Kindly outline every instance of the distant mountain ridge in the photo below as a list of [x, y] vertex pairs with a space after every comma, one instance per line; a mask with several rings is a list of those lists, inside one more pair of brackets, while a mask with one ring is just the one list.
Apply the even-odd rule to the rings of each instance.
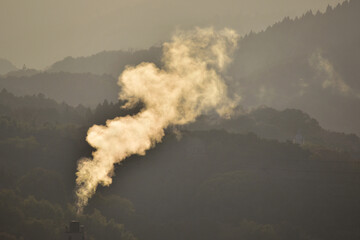
[[[306, 13], [300, 18], [290, 19], [288, 16], [281, 21], [270, 26], [264, 31], [257, 33], [252, 32], [241, 38], [239, 42], [240, 47], [235, 56], [233, 67], [239, 71], [232, 69], [231, 73], [237, 77], [250, 75], [260, 69], [267, 68], [285, 62], [291, 58], [303, 56], [315, 51], [319, 48], [326, 50], [331, 49], [340, 44], [346, 44], [343, 48], [349, 48], [349, 45], [356, 45], [360, 36], [360, 30], [355, 26], [350, 29], [350, 23], [357, 23], [360, 19], [359, 13], [360, 7], [360, 2], [356, 0], [346, 1], [334, 8], [329, 6], [325, 13], [317, 12], [315, 15], [310, 11]], [[122, 71], [124, 65], [135, 65], [143, 61], [147, 62], [150, 61], [159, 65], [161, 60], [161, 47], [152, 47], [148, 49], [131, 51], [103, 51], [90, 56], [74, 58], [70, 56], [51, 65], [47, 71], [54, 72], [62, 71], [66, 72], [102, 74], [111, 74], [117, 77]], [[338, 54], [356, 56], [360, 50], [356, 47], [355, 51], [341, 53], [339, 48]], [[330, 34], [333, 38], [328, 38]]]
[[126, 65], [136, 65], [144, 61], [153, 62], [156, 64], [160, 64], [161, 52], [161, 47], [152, 47], [146, 50], [128, 51], [106, 51], [98, 53], [88, 57], [78, 57], [80, 58], [67, 57], [64, 59], [53, 64], [47, 71], [52, 72], [57, 72], [84, 73], [91, 73], [100, 75], [105, 74], [110, 74], [117, 78], [124, 69]]
[[267, 107], [260, 107], [247, 113], [228, 119], [214, 118], [207, 116], [202, 116], [195, 122], [184, 128], [194, 131], [207, 131], [211, 129], [224, 130], [231, 133], [242, 133], [240, 134], [254, 133], [258, 136], [265, 139], [275, 139], [282, 142], [292, 142], [296, 141], [295, 137], [300, 136], [300, 144], [304, 146], [326, 149], [336, 149], [340, 151], [345, 151], [353, 153], [356, 159], [360, 157], [360, 138], [354, 134], [346, 134], [327, 130], [321, 127], [318, 121], [299, 109], [287, 109], [280, 111]]
[[8, 72], [17, 70], [16, 66], [14, 65], [9, 61], [5, 59], [1, 58], [0, 59], [0, 75], [3, 75], [8, 73]]
[[256, 106], [264, 104], [278, 109], [291, 108], [301, 109], [318, 119], [325, 128], [341, 131], [360, 133], [360, 126], [356, 123], [360, 121], [360, 64], [360, 29], [357, 25], [360, 21], [360, 0], [346, 1], [334, 8], [329, 7], [325, 13], [316, 13], [308, 12], [298, 19], [285, 18], [282, 22], [277, 23], [262, 32], [245, 36], [240, 42], [240, 47], [235, 56], [233, 66], [229, 71], [234, 80], [231, 84], [231, 88], [243, 97], [242, 102], [245, 106]]
[[0, 76], [0, 90], [4, 88], [17, 95], [23, 95], [43, 94], [59, 102], [65, 102], [74, 106], [81, 104], [85, 106], [95, 106], [99, 103], [105, 100], [117, 102], [119, 88], [117, 84], [117, 79], [109, 75], [101, 75], [101, 76], [88, 73], [73, 73], [59, 72], [57, 73], [41, 72], [36, 74], [28, 76]]
[[[237, 93], [243, 98], [241, 104], [245, 107], [254, 107], [265, 105], [278, 109], [295, 108], [303, 110], [316, 118], [325, 128], [340, 131], [360, 133], [360, 80], [360, 29], [357, 25], [360, 20], [360, 0], [346, 1], [334, 8], [328, 7], [325, 13], [313, 13], [309, 11], [299, 18], [292, 19], [286, 18], [263, 31], [258, 33], [250, 33], [239, 40], [239, 49], [235, 54], [233, 63], [228, 72], [229, 78], [228, 84], [230, 91]], [[161, 47], [154, 47], [147, 50], [131, 51], [111, 51], [99, 53], [88, 57], [74, 58], [69, 57], [52, 65], [47, 71], [54, 72], [62, 71], [76, 73], [109, 74], [117, 78], [126, 65], [135, 65], [145, 61], [155, 62], [157, 66], [161, 64]]]

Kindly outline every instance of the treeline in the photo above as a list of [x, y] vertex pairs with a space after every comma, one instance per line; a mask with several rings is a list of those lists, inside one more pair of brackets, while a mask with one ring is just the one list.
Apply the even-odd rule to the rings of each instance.
[[95, 123], [99, 124], [104, 123], [107, 119], [125, 115], [131, 114], [139, 109], [141, 105], [129, 110], [123, 109], [124, 102], [119, 101], [115, 103], [104, 100], [103, 102], [92, 108], [84, 106], [80, 104], [75, 107], [67, 104], [63, 102], [59, 103], [54, 100], [47, 98], [44, 94], [17, 96], [3, 88], [0, 92], [0, 116], [3, 122], [1, 126], [10, 128], [14, 121], [10, 121], [12, 119], [24, 125], [39, 127], [71, 124], [76, 125], [87, 125]]
[[236, 133], [241, 133], [245, 134], [250, 132], [254, 133], [260, 137], [268, 139], [275, 139], [281, 141], [293, 141], [298, 134], [303, 141], [304, 147], [325, 151], [328, 149], [333, 149], [338, 151], [344, 153], [344, 158], [348, 159], [352, 157], [356, 159], [360, 157], [360, 138], [355, 134], [348, 134], [326, 130], [320, 126], [318, 121], [302, 111], [297, 109], [286, 109], [281, 111], [267, 107], [260, 107], [253, 110], [229, 119], [222, 119], [218, 117], [201, 116], [196, 122], [186, 127], [187, 129], [194, 130], [224, 129], [229, 132]]
[[59, 102], [65, 102], [70, 105], [75, 106], [80, 104], [93, 107], [105, 99], [109, 101], [116, 101], [118, 97], [119, 88], [117, 85], [117, 78], [105, 74], [103, 75], [96, 75], [88, 73], [73, 73], [59, 72], [55, 73], [41, 72], [33, 74], [16, 76], [16, 74], [0, 76], [0, 89], [4, 88], [13, 93], [19, 96], [44, 94]]
[[153, 62], [159, 66], [161, 61], [161, 55], [162, 49], [159, 47], [152, 47], [146, 50], [126, 51], [106, 51], [102, 52], [86, 57], [74, 58], [70, 56], [64, 59], [53, 64], [48, 70], [50, 72], [60, 72], [79, 73], [83, 73], [87, 72], [99, 75], [107, 74], [111, 74], [112, 76], [117, 77], [120, 75], [127, 65], [137, 65], [143, 62]]

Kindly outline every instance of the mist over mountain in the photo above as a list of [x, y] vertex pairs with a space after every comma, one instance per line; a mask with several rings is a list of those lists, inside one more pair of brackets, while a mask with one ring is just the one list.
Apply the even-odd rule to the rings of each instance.
[[9, 61], [5, 59], [0, 58], [0, 75], [3, 75], [8, 73], [8, 72], [17, 70], [16, 66], [14, 65]]
[[[296, 108], [301, 109], [318, 119], [324, 127], [338, 131], [353, 132], [360, 134], [360, 127], [357, 123], [360, 119], [360, 87], [359, 83], [360, 73], [359, 67], [360, 49], [360, 29], [356, 26], [360, 19], [360, 2], [355, 0], [346, 1], [334, 8], [328, 7], [325, 13], [313, 13], [309, 11], [299, 18], [294, 19], [286, 18], [282, 21], [269, 27], [264, 31], [257, 33], [251, 33], [243, 37], [239, 42], [239, 48], [235, 55], [233, 63], [228, 72], [228, 82], [231, 90], [242, 96], [241, 104], [245, 107], [253, 107], [265, 105], [279, 109], [290, 108]], [[161, 47], [154, 47], [147, 50], [143, 50], [131, 52], [117, 51], [99, 53], [89, 57], [75, 58], [69, 57], [50, 66], [49, 71], [89, 72], [97, 74], [106, 73], [118, 77], [126, 65], [134, 65], [146, 60], [160, 64]]]
[[351, 152], [356, 156], [360, 156], [360, 138], [354, 134], [346, 134], [327, 130], [322, 127], [317, 120], [300, 110], [296, 109], [287, 109], [280, 111], [267, 107], [259, 107], [247, 113], [228, 119], [221, 119], [216, 117], [202, 116], [195, 122], [183, 128], [194, 131], [207, 131], [212, 129], [223, 130], [232, 133], [242, 133], [240, 134], [254, 133], [260, 137], [266, 139], [275, 139], [282, 142], [288, 141], [293, 142], [296, 136], [300, 137], [300, 141], [306, 143], [304, 146], [313, 147], [319, 147], [322, 149], [337, 149], [343, 151]]
[[241, 94], [244, 106], [257, 106], [263, 104], [281, 109], [288, 107], [299, 108], [315, 117], [326, 128], [342, 131], [359, 133], [360, 129], [357, 123], [360, 119], [359, 84], [360, 73], [359, 69], [360, 47], [360, 30], [356, 25], [360, 20], [360, 2], [353, 0], [342, 4], [333, 9], [329, 7], [325, 14], [308, 12], [302, 18], [293, 20], [286, 18], [281, 22], [269, 27], [266, 31], [256, 34], [251, 34], [243, 38], [232, 68], [230, 71], [233, 78], [232, 88], [236, 88]]

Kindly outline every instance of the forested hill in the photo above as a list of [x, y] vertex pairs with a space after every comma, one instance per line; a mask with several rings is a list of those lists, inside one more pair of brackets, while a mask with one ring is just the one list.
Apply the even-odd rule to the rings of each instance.
[[352, 0], [345, 2], [333, 9], [330, 6], [324, 14], [308, 12], [298, 19], [292, 19], [286, 18], [282, 21], [270, 27], [265, 31], [255, 34], [250, 34], [242, 39], [234, 61], [233, 67], [230, 71], [234, 79], [232, 88], [243, 97], [243, 104], [247, 106], [255, 106], [263, 104], [277, 108], [291, 107], [301, 109], [313, 116], [326, 128], [343, 131], [360, 133], [360, 128], [357, 123], [360, 119], [360, 87], [359, 83], [360, 75], [360, 29], [357, 25], [360, 20], [360, 1]]
[[310, 11], [306, 13], [300, 18], [291, 19], [287, 17], [281, 21], [269, 27], [264, 31], [257, 33], [251, 33], [242, 38], [240, 42], [240, 47], [235, 58], [235, 66], [242, 66], [237, 73], [243, 76], [251, 74], [266, 67], [269, 68], [281, 64], [285, 64], [291, 59], [295, 58], [308, 57], [309, 54], [319, 50], [336, 66], [336, 70], [342, 75], [347, 73], [346, 77], [351, 85], [357, 84], [358, 89], [360, 86], [357, 81], [351, 82], [360, 76], [357, 66], [357, 61], [360, 51], [359, 47], [360, 31], [356, 24], [360, 21], [360, 2], [356, 0], [345, 1], [334, 8], [328, 7], [325, 13], [314, 13]]
[[271, 139], [275, 139], [283, 142], [288, 141], [293, 141], [297, 136], [301, 137], [300, 141], [304, 142], [304, 146], [312, 148], [316, 148], [322, 151], [326, 151], [326, 149], [335, 149], [342, 151], [351, 152], [356, 158], [360, 156], [360, 138], [354, 134], [346, 134], [327, 130], [322, 127], [317, 120], [298, 109], [286, 109], [281, 111], [266, 107], [259, 107], [245, 114], [240, 115], [231, 119], [223, 119], [215, 117], [201, 116], [196, 122], [185, 127], [186, 129], [203, 131], [212, 129], [225, 130], [232, 133], [240, 133], [245, 134], [251, 132], [262, 138]]
[[[231, 77], [229, 83], [231, 90], [242, 96], [242, 103], [245, 107], [265, 105], [279, 109], [292, 108], [301, 109], [316, 118], [324, 128], [339, 131], [352, 132], [360, 134], [360, 126], [356, 123], [360, 122], [360, 61], [360, 29], [357, 25], [360, 21], [360, 1], [356, 0], [346, 1], [334, 8], [328, 7], [325, 13], [318, 13], [307, 12], [302, 17], [294, 19], [286, 18], [263, 31], [258, 33], [251, 33], [239, 40], [239, 48], [235, 55], [233, 64], [228, 73]], [[161, 48], [153, 47], [148, 50], [132, 51], [113, 51], [99, 53], [89, 57], [73, 58], [69, 57], [53, 65], [48, 71], [89, 72], [100, 74], [106, 73], [118, 77], [125, 65], [135, 65], [143, 61], [150, 61], [160, 65]]]
[[72, 106], [63, 102], [59, 103], [52, 99], [48, 98], [43, 94], [19, 96], [17, 96], [5, 89], [0, 90], [0, 131], [3, 137], [9, 136], [9, 134], [14, 134], [11, 129], [18, 128], [22, 128], [19, 126], [26, 126], [32, 128], [51, 127], [67, 125], [89, 127], [93, 124], [104, 124], [106, 120], [119, 116], [127, 115], [139, 111], [140, 106], [137, 106], [132, 109], [124, 109], [120, 107], [125, 103], [120, 101], [115, 103], [106, 101], [106, 100], [98, 104], [92, 108], [86, 107], [82, 105]]
[[87, 72], [100, 75], [105, 74], [110, 74], [117, 78], [124, 69], [126, 65], [136, 65], [144, 61], [149, 62], [153, 62], [160, 65], [161, 51], [161, 47], [152, 47], [146, 50], [126, 51], [106, 51], [98, 53], [88, 57], [80, 57], [78, 58], [68, 57], [60, 61], [53, 64], [47, 71], [52, 72], [57, 72], [61, 71], [75, 73], [87, 73]]
[[[236, 54], [233, 68], [231, 72], [235, 78], [241, 78], [270, 69], [276, 66], [293, 65], [293, 61], [301, 59], [307, 61], [301, 63], [306, 64], [310, 54], [320, 51], [335, 67], [337, 72], [344, 77], [347, 83], [352, 87], [359, 89], [360, 85], [357, 80], [360, 76], [360, 72], [358, 69], [358, 60], [360, 53], [359, 43], [360, 35], [360, 30], [357, 25], [360, 20], [360, 2], [356, 0], [346, 1], [334, 8], [329, 6], [325, 13], [314, 13], [310, 11], [306, 13], [300, 18], [291, 19], [287, 17], [281, 21], [269, 27], [264, 31], [257, 33], [251, 33], [242, 38], [239, 42], [239, 49]], [[58, 71], [82, 73], [107, 74], [111, 74], [116, 77], [121, 73], [125, 65], [135, 65], [143, 61], [160, 62], [161, 51], [161, 47], [153, 47], [147, 50], [127, 51], [106, 51], [89, 56], [76, 58], [68, 57], [53, 64], [47, 71]], [[283, 69], [284, 73], [287, 69]]]
[[[344, 74], [352, 80], [357, 79], [360, 75], [356, 68], [357, 64], [356, 60], [359, 54], [359, 47], [353, 47], [359, 44], [360, 31], [356, 24], [360, 21], [359, 11], [360, 9], [360, 3], [356, 0], [345, 1], [334, 8], [329, 6], [325, 13], [316, 12], [316, 13], [309, 11], [299, 18], [291, 19], [288, 16], [281, 21], [270, 26], [264, 31], [256, 33], [252, 32], [241, 38], [239, 42], [239, 49], [236, 54], [234, 67], [238, 72], [234, 71], [233, 74], [245, 76], [269, 67], [284, 63], [292, 58], [307, 57], [307, 55], [319, 49], [326, 53], [332, 63], [339, 66], [339, 73]], [[161, 53], [161, 47], [152, 47], [145, 50], [134, 50], [104, 51], [90, 56], [74, 58], [70, 56], [51, 65], [47, 71], [52, 72], [61, 72], [106, 74], [112, 74], [115, 78], [120, 74], [126, 65], [135, 65], [143, 61], [160, 63]]]
[[41, 72], [33, 75], [24, 75], [20, 76], [14, 75], [0, 76], [0, 89], [6, 88], [9, 91], [17, 95], [32, 95], [43, 94], [59, 102], [65, 102], [68, 104], [75, 106], [79, 104], [86, 106], [95, 106], [105, 100], [112, 101], [117, 101], [119, 89], [117, 85], [117, 79], [109, 75], [101, 75], [101, 76], [88, 73], [71, 73], [61, 72], [55, 73]]
[[[92, 148], [85, 141], [87, 129], [93, 124], [104, 124], [106, 119], [138, 112], [141, 106], [128, 112], [120, 108], [122, 103], [113, 104], [105, 101], [93, 110], [81, 106], [75, 107], [49, 99], [42, 95], [19, 97], [3, 89], [0, 93], [0, 204], [0, 239], [20, 239], [63, 240], [64, 225], [70, 220], [76, 218], [84, 224], [89, 239], [100, 240], [123, 239], [127, 240], [144, 239], [152, 240], [173, 239], [258, 239], [271, 240], [306, 239], [310, 240], [321, 239], [360, 239], [358, 230], [360, 191], [358, 186], [360, 170], [359, 158], [360, 140], [356, 135], [329, 132], [321, 128], [316, 120], [301, 111], [292, 109], [281, 111], [268, 108], [261, 108], [233, 119], [210, 124], [204, 117], [197, 123], [202, 131], [179, 130], [167, 129], [167, 133], [162, 142], [144, 156], [133, 156], [117, 167], [113, 185], [109, 188], [99, 188], [82, 215], [75, 215], [73, 201], [76, 166], [79, 158], [91, 155]], [[305, 138], [304, 142], [295, 143], [289, 141], [299, 128]], [[212, 128], [225, 128], [226, 130], [212, 130]]]
[[[280, 111], [266, 107], [260, 107], [249, 112], [241, 114], [230, 119], [222, 119], [218, 117], [202, 116], [194, 123], [181, 127], [182, 130], [199, 131], [207, 131], [215, 129], [223, 129], [232, 133], [239, 133], [243, 134], [254, 133], [262, 138], [273, 139], [283, 142], [290, 141], [292, 142], [296, 135], [301, 135], [304, 146], [320, 151], [324, 153], [330, 149], [335, 149], [342, 154], [344, 159], [355, 159], [360, 158], [360, 138], [354, 134], [346, 134], [326, 130], [319, 125], [318, 121], [300, 110], [292, 109], [287, 109]], [[129, 114], [133, 114], [140, 110], [140, 105], [133, 109], [127, 110], [121, 108], [124, 102], [112, 102], [104, 101], [93, 108], [86, 107], [82, 105], [72, 106], [65, 103], [59, 103], [47, 97], [43, 94], [21, 96], [17, 96], [5, 89], [0, 91], [0, 120], [1, 124], [0, 131], [4, 137], [11, 136], [12, 132], [16, 128], [20, 129], [29, 128], [64, 126], [69, 125], [89, 127], [93, 124], [103, 124], [109, 119]], [[21, 131], [17, 133], [21, 135], [25, 134]]]
[[3, 75], [8, 73], [8, 72], [17, 70], [16, 66], [15, 66], [9, 61], [5, 59], [0, 58], [0, 75]]

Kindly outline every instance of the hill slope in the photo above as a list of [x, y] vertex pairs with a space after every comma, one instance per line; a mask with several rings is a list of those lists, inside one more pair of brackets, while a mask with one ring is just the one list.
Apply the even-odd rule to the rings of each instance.
[[[87, 130], [93, 123], [104, 124], [105, 119], [139, 112], [139, 108], [131, 112], [120, 109], [121, 103], [111, 104], [105, 102], [92, 111], [83, 107], [72, 107], [46, 98], [42, 95], [18, 97], [4, 90], [0, 94], [0, 204], [1, 215], [0, 236], [4, 239], [10, 235], [27, 239], [62, 239], [63, 224], [70, 219], [79, 218], [85, 225], [88, 236], [92, 239], [134, 239], [128, 230], [141, 239], [284, 239], [358, 239], [359, 206], [360, 140], [357, 136], [329, 132], [321, 128], [315, 119], [298, 110], [277, 111], [269, 108], [261, 108], [240, 117], [210, 125], [206, 119], [199, 119], [204, 131], [181, 131], [181, 136], [168, 130], [163, 142], [147, 152], [146, 156], [132, 156], [117, 167], [113, 185], [109, 188], [100, 187], [82, 216], [76, 215], [71, 206], [78, 158], [90, 156], [93, 149], [85, 140]], [[294, 144], [285, 140], [294, 134], [301, 128], [306, 139], [306, 145]], [[247, 131], [253, 131], [267, 139], [261, 138]], [[222, 127], [229, 131], [209, 129]]]
[[0, 58], [0, 75], [3, 75], [8, 73], [8, 72], [17, 70], [17, 68], [9, 61], [5, 59]]
[[117, 99], [119, 88], [116, 83], [117, 79], [109, 75], [104, 75], [100, 76], [88, 73], [67, 73], [63, 72], [55, 73], [50, 73], [44, 72], [28, 76], [6, 76], [0, 77], [0, 89], [6, 88], [9, 91], [17, 95], [32, 95], [41, 93], [59, 102], [65, 102], [71, 105], [76, 105], [81, 104], [85, 106], [95, 106], [99, 103], [103, 102], [105, 99], [109, 101], [117, 101]]
[[263, 104], [277, 108], [293, 107], [301, 109], [318, 119], [325, 128], [330, 128], [335, 130], [360, 133], [360, 128], [357, 123], [360, 119], [360, 86], [359, 82], [360, 76], [359, 63], [360, 53], [360, 29], [356, 26], [360, 19], [360, 2], [353, 0], [342, 4], [333, 9], [329, 7], [324, 14], [318, 13], [314, 15], [310, 12], [306, 13], [302, 18], [293, 20], [287, 18], [269, 28], [265, 31], [257, 34], [250, 34], [242, 39], [230, 74], [236, 80], [232, 84], [232, 88], [243, 96], [243, 104], [247, 106], [257, 106]]
[[153, 47], [147, 50], [129, 51], [106, 51], [87, 57], [82, 57], [76, 58], [68, 57], [60, 61], [53, 64], [48, 70], [50, 72], [59, 72], [61, 71], [75, 73], [91, 73], [100, 75], [105, 74], [110, 74], [117, 78], [124, 69], [126, 65], [136, 65], [144, 61], [153, 62], [157, 64], [160, 64], [161, 48], [159, 47]]
[[[280, 22], [259, 33], [252, 33], [242, 38], [239, 43], [239, 49], [236, 53], [233, 64], [229, 70], [231, 90], [236, 92], [242, 96], [242, 104], [246, 107], [265, 105], [279, 109], [290, 108], [301, 109], [318, 119], [325, 128], [340, 131], [360, 133], [360, 125], [356, 124], [360, 121], [360, 61], [360, 29], [357, 25], [360, 20], [360, 0], [347, 1], [333, 9], [329, 6], [325, 13], [306, 13], [301, 18], [293, 19], [286, 18]], [[106, 73], [117, 77], [127, 64], [134, 65], [144, 61], [150, 61], [160, 65], [161, 48], [154, 48], [132, 52], [117, 51], [111, 52], [104, 52], [88, 57], [74, 59], [70, 57], [54, 64], [48, 71], [90, 72], [98, 74]]]

